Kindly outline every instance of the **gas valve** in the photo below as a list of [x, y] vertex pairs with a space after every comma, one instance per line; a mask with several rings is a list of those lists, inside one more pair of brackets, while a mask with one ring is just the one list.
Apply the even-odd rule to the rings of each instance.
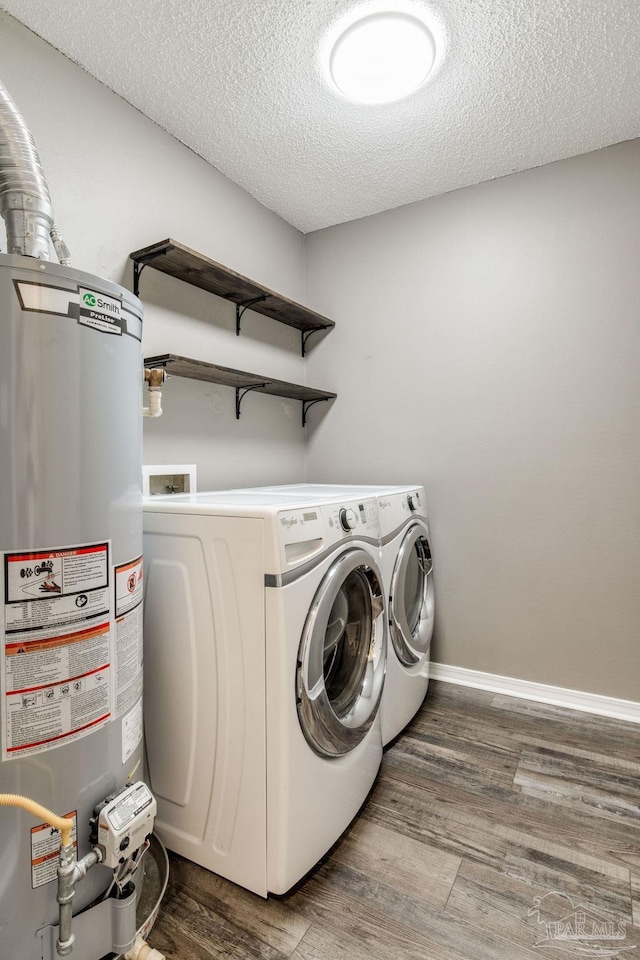
[[136, 855], [137, 850], [144, 846], [152, 833], [157, 809], [157, 803], [146, 784], [141, 780], [107, 798], [95, 808], [91, 824], [91, 841], [102, 853], [102, 863], [109, 868], [115, 869]]

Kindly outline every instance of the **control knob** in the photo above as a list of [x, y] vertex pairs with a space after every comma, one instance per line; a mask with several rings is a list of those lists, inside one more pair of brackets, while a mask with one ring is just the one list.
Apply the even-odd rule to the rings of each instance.
[[409, 495], [407, 498], [407, 504], [410, 511], [414, 512], [417, 508], [417, 497], [413, 495]]
[[355, 512], [349, 508], [341, 508], [339, 514], [340, 523], [344, 531], [348, 532], [356, 527], [357, 523], [357, 518]]

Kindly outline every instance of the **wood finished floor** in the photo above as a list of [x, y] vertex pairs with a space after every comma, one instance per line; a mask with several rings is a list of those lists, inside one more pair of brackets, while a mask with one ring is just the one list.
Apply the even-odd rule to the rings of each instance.
[[[623, 957], [640, 957], [640, 726], [433, 681], [425, 704], [408, 729], [386, 750], [379, 777], [361, 814], [318, 868], [285, 897], [264, 900], [172, 854], [169, 890], [149, 942], [171, 960], [210, 960], [214, 958], [281, 960], [540, 960], [584, 956], [572, 942], [534, 946], [546, 936], [548, 921], [564, 919], [575, 908], [614, 924], [591, 946], [591, 957], [613, 949]], [[621, 934], [619, 941], [606, 940], [612, 928]], [[536, 912], [533, 899], [549, 894]]]

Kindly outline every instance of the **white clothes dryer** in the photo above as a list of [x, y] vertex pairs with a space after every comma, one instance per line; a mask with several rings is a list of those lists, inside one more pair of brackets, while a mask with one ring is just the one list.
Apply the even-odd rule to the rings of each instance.
[[244, 491], [154, 498], [145, 502], [145, 722], [150, 782], [158, 801], [157, 831], [169, 848], [260, 895], [284, 893], [318, 862], [355, 816], [375, 780], [382, 754], [379, 708], [386, 664], [384, 592], [379, 564], [379, 524], [376, 498], [341, 498], [339, 503], [315, 503], [306, 498], [285, 494]]
[[414, 716], [424, 700], [429, 685], [430, 647], [434, 626], [435, 603], [430, 540], [424, 487], [418, 486], [366, 486], [327, 484], [297, 484], [264, 489], [313, 498], [377, 496], [381, 531], [380, 558], [386, 600], [390, 642], [388, 651], [386, 680], [381, 711], [381, 723], [383, 746], [387, 744], [401, 732]]
[[385, 695], [382, 710], [382, 739], [385, 746], [402, 731], [415, 715], [425, 699], [429, 682], [431, 640], [433, 635], [435, 606], [432, 557], [424, 491], [422, 486], [378, 492], [381, 530], [381, 565], [388, 598], [389, 649]]

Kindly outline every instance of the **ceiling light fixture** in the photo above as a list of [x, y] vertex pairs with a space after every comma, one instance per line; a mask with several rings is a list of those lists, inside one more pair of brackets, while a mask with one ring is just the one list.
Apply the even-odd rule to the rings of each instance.
[[337, 88], [349, 99], [366, 104], [380, 104], [393, 102], [409, 95], [425, 81], [434, 64], [436, 51], [433, 35], [424, 23], [415, 17], [402, 13], [385, 12], [364, 17], [347, 28], [340, 36], [333, 47], [329, 63], [331, 76]]

